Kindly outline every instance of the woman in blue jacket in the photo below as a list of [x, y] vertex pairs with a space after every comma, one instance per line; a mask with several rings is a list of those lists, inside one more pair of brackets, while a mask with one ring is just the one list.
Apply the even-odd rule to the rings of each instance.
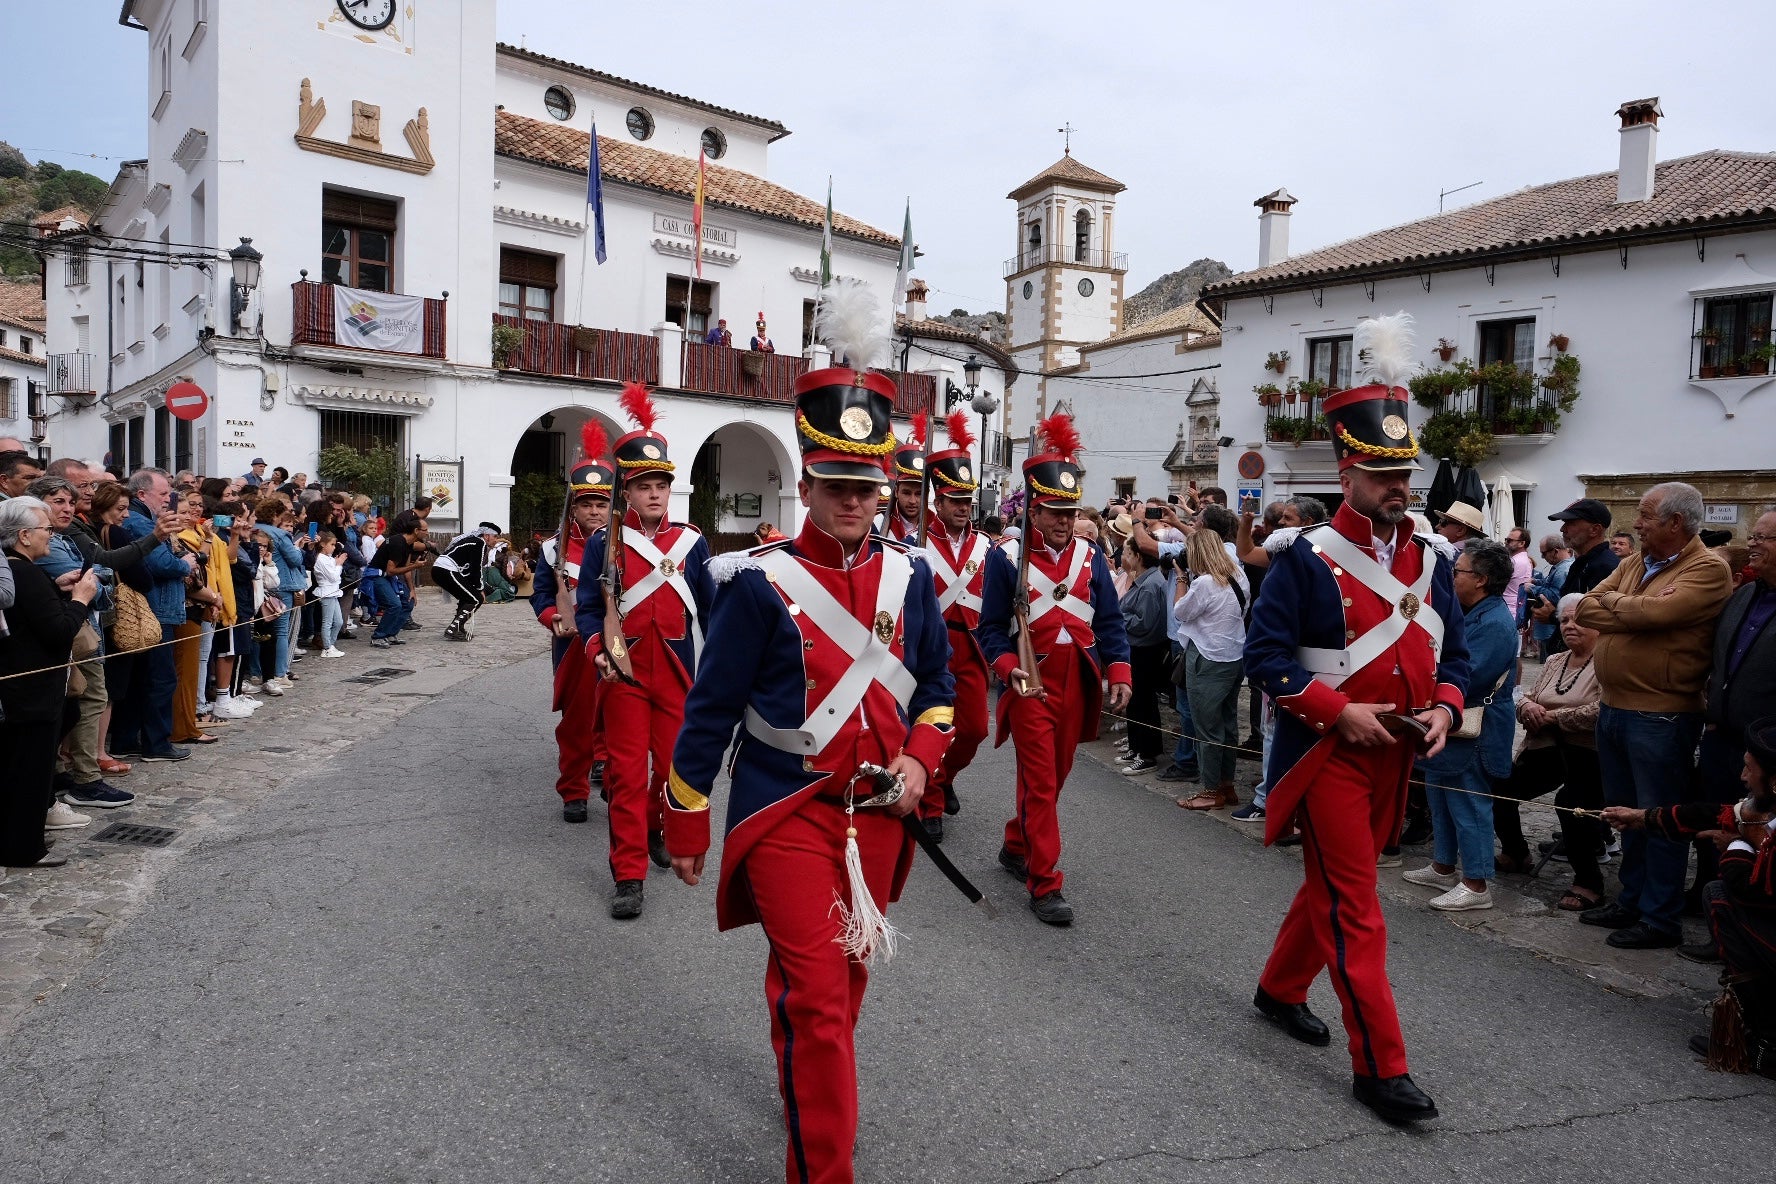
[[309, 583], [308, 569], [302, 552], [295, 544], [289, 532], [296, 518], [290, 504], [279, 497], [269, 497], [258, 502], [258, 531], [266, 537], [279, 580], [277, 595], [285, 608], [271, 622], [275, 646], [273, 680], [281, 691], [289, 689], [290, 641], [296, 614]]
[[1426, 867], [1404, 873], [1406, 882], [1445, 890], [1430, 905], [1445, 912], [1493, 907], [1488, 881], [1494, 877], [1494, 835], [1490, 779], [1509, 777], [1514, 729], [1513, 695], [1519, 644], [1515, 616], [1501, 596], [1513, 576], [1511, 555], [1503, 545], [1487, 539], [1474, 539], [1457, 555], [1453, 569], [1454, 591], [1462, 607], [1471, 667], [1465, 707], [1483, 707], [1483, 722], [1478, 738], [1460, 739], [1452, 732], [1442, 753], [1418, 762], [1433, 822], [1433, 861]]

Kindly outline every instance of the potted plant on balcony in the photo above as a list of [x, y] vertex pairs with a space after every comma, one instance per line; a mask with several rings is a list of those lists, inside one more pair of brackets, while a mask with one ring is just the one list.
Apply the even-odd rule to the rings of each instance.
[[1262, 406], [1269, 407], [1275, 407], [1280, 405], [1282, 401], [1282, 390], [1273, 383], [1266, 382], [1253, 387], [1254, 392]]
[[1317, 400], [1323, 399], [1328, 393], [1327, 385], [1320, 381], [1309, 378], [1300, 380], [1294, 385], [1301, 402], [1310, 406]]
[[1322, 412], [1317, 414], [1313, 417], [1309, 438], [1318, 441], [1329, 441], [1331, 437], [1330, 425], [1326, 415]]
[[1299, 396], [1299, 383], [1295, 380], [1291, 380], [1286, 386], [1283, 393], [1285, 402], [1290, 405], [1294, 405], [1297, 401]]
[[1280, 375], [1285, 372], [1290, 356], [1289, 351], [1275, 351], [1269, 353], [1264, 366]]
[[1776, 358], [1776, 342], [1765, 341], [1754, 343], [1750, 351], [1742, 360], [1743, 372], [1748, 375], [1764, 375], [1769, 374], [1772, 360]]
[[1556, 352], [1565, 353], [1570, 343], [1568, 335], [1556, 333], [1551, 336], [1549, 340], [1549, 344]]
[[1578, 381], [1581, 369], [1579, 359], [1574, 354], [1562, 354], [1555, 358], [1548, 375], [1542, 379], [1541, 386], [1554, 396], [1559, 412], [1570, 412], [1580, 395]]
[[1441, 361], [1445, 364], [1449, 363], [1456, 353], [1458, 348], [1454, 342], [1446, 338], [1440, 338], [1436, 350]]
[[522, 347], [525, 340], [525, 331], [517, 326], [497, 324], [492, 327], [492, 359], [494, 367], [504, 369], [513, 367], [513, 358]]

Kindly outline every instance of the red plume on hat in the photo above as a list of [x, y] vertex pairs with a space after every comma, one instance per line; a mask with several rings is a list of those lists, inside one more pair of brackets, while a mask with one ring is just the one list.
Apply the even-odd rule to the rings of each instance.
[[1047, 450], [1070, 462], [1076, 462], [1078, 453], [1082, 446], [1082, 441], [1071, 417], [1065, 413], [1057, 413], [1039, 422], [1037, 429], [1045, 441]]
[[603, 458], [609, 453], [609, 441], [601, 421], [596, 418], [590, 418], [581, 427], [582, 455], [583, 459], [598, 460]]
[[913, 414], [911, 418], [912, 427], [907, 446], [923, 446], [926, 440], [928, 425], [928, 413], [922, 410]]
[[619, 400], [621, 408], [642, 432], [652, 433], [659, 417], [659, 413], [645, 384], [633, 381], [626, 383]]
[[957, 409], [946, 418], [946, 432], [952, 448], [967, 450], [975, 443], [975, 438], [969, 429], [969, 413]]

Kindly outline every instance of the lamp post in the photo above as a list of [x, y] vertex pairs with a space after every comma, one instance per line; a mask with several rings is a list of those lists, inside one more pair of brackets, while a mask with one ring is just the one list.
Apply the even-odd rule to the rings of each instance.
[[246, 311], [250, 294], [260, 283], [263, 255], [252, 245], [252, 238], [242, 236], [239, 245], [229, 251], [232, 274], [231, 285], [231, 324], [233, 333], [239, 333], [241, 315]]

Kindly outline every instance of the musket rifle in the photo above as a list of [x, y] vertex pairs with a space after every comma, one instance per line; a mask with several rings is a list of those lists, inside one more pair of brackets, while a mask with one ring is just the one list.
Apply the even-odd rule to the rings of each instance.
[[575, 493], [570, 479], [564, 504], [560, 528], [556, 537], [557, 554], [555, 564], [556, 589], [555, 602], [558, 621], [574, 622], [576, 609], [575, 594], [569, 591], [566, 554], [572, 522], [572, 509]]
[[[1026, 674], [1021, 680], [1014, 677], [1013, 689], [1022, 697], [1045, 697], [1030, 629], [1030, 590], [1028, 580], [1030, 550], [1036, 539], [1033, 531], [1031, 501], [1027, 489], [1022, 515], [1021, 537], [1018, 541], [1018, 561], [1015, 592], [1012, 607], [1017, 633], [1016, 640], [1017, 666]], [[1035, 456], [1037, 433], [1032, 429], [1027, 455]]]
[[622, 627], [623, 621], [621, 609], [623, 560], [622, 524], [628, 506], [623, 491], [620, 472], [613, 484], [610, 522], [608, 527], [604, 563], [600, 578], [604, 608], [602, 633], [603, 651], [610, 666], [622, 682], [634, 687], [642, 686], [634, 675]]

